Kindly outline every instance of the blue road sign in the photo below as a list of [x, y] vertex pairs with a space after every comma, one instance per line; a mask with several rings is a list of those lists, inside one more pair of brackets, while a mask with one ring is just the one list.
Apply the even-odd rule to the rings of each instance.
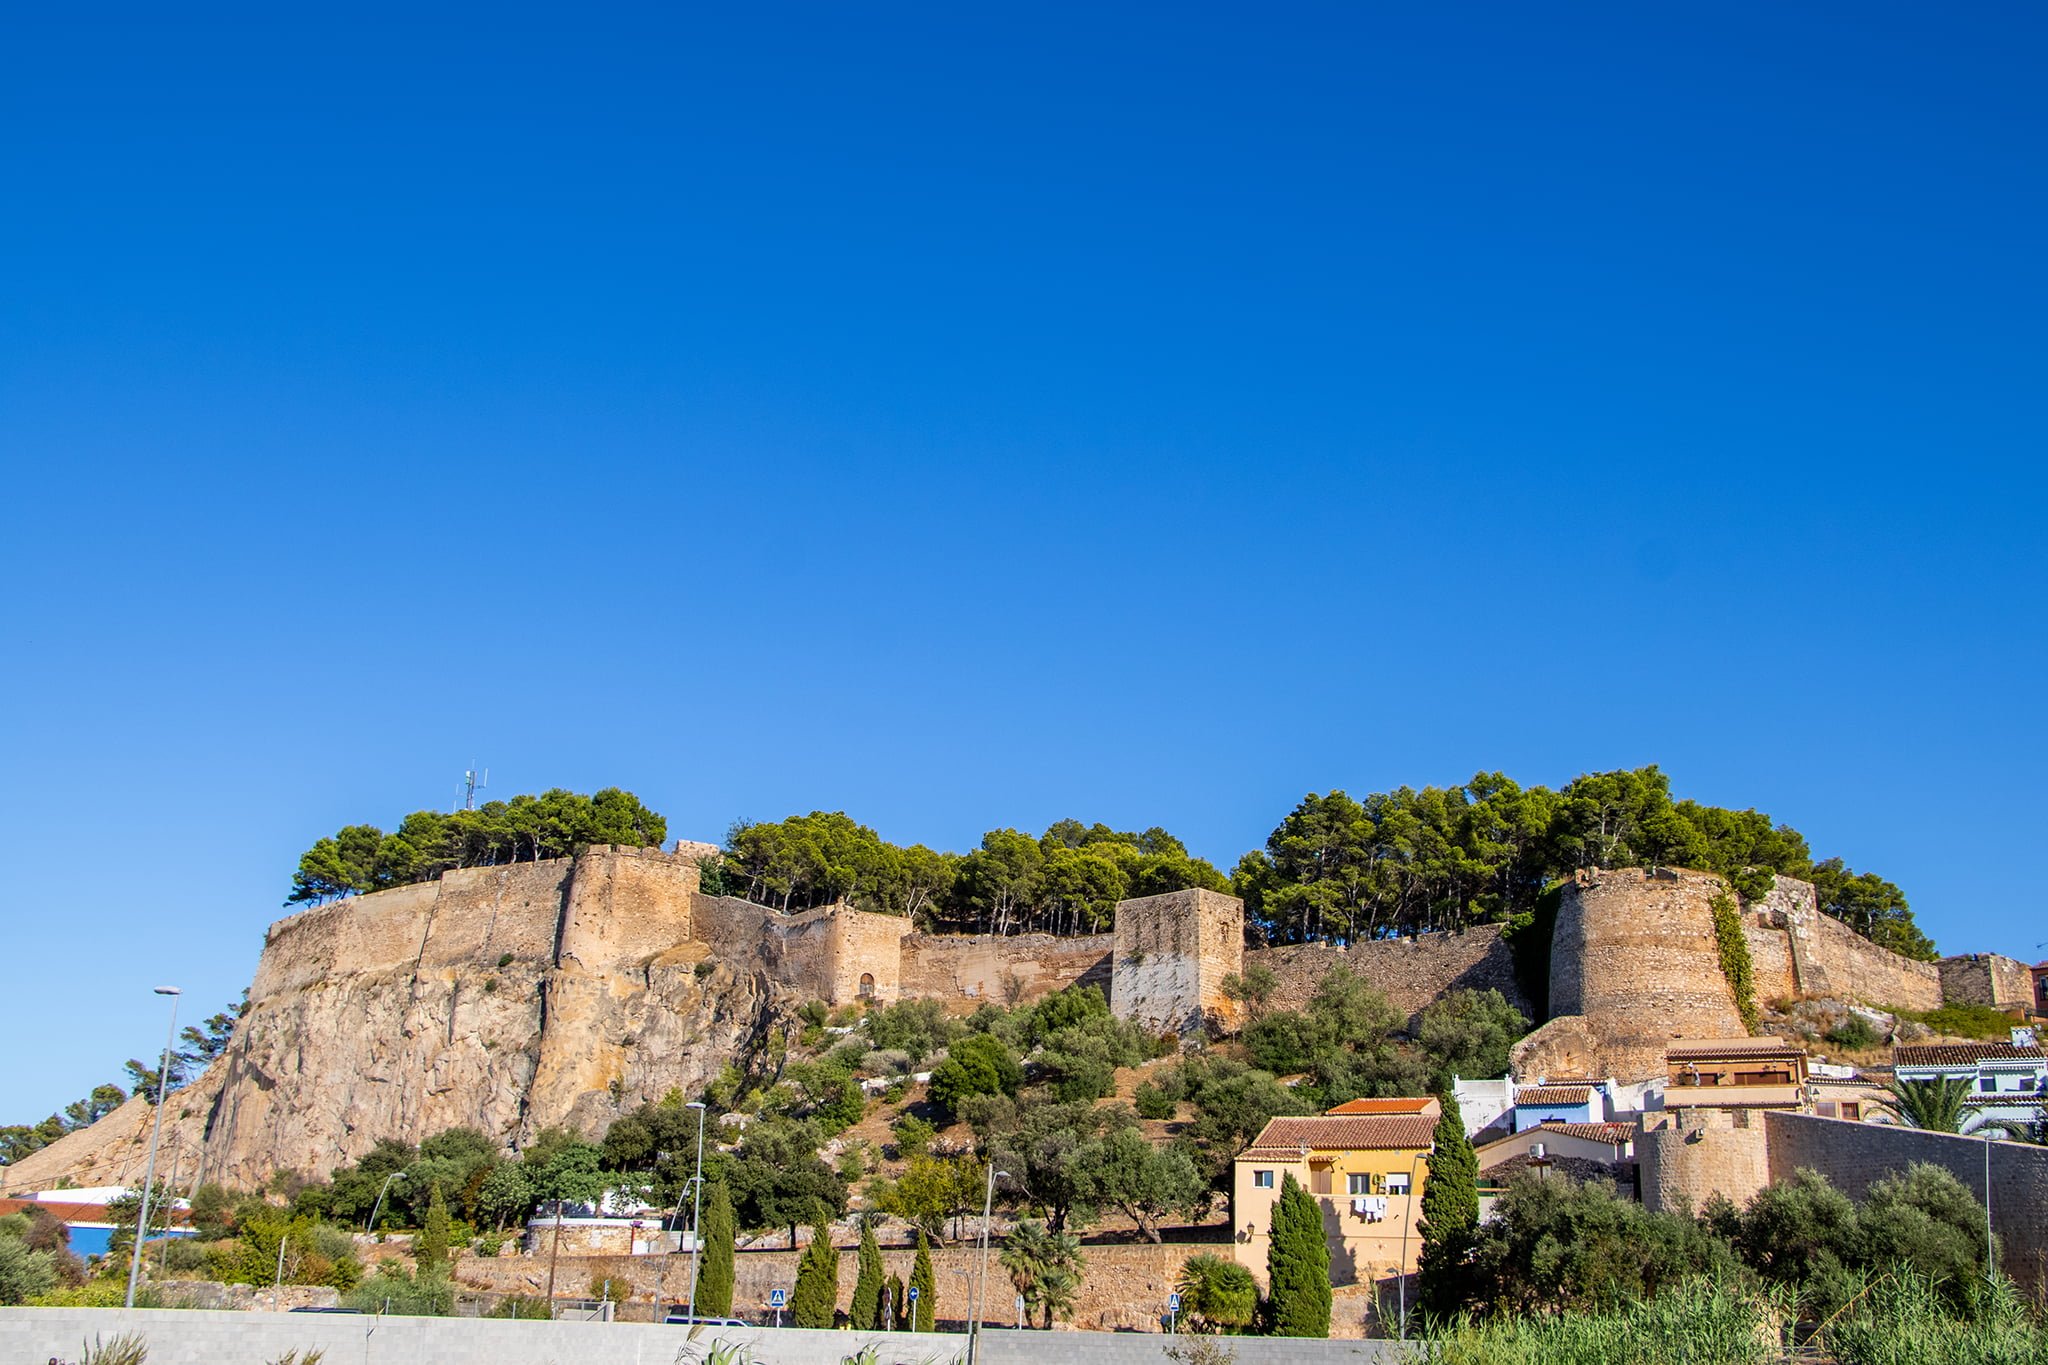
[[1181, 1308], [1181, 1295], [1177, 1292], [1171, 1292], [1168, 1297], [1168, 1307], [1170, 1312], [1178, 1313]]
[[769, 1296], [769, 1306], [774, 1309], [780, 1309], [786, 1306], [787, 1300], [787, 1295], [785, 1290], [777, 1288], [771, 1290]]
[[914, 1285], [908, 1288], [908, 1298], [910, 1303], [915, 1304], [918, 1300], [920, 1296], [920, 1288]]

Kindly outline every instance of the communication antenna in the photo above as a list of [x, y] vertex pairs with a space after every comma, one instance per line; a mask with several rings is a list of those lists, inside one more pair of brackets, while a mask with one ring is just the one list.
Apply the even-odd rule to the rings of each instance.
[[487, 787], [488, 769], [473, 769], [465, 770], [462, 791], [462, 810], [473, 811], [475, 807], [474, 800], [477, 791]]

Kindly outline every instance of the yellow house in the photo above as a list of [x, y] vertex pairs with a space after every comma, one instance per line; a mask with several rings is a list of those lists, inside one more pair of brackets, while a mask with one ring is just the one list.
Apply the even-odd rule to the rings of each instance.
[[1320, 1205], [1330, 1253], [1332, 1284], [1366, 1283], [1415, 1270], [1421, 1243], [1416, 1229], [1434, 1128], [1441, 1108], [1435, 1100], [1401, 1101], [1402, 1111], [1274, 1118], [1235, 1160], [1233, 1202], [1235, 1258], [1264, 1282], [1273, 1211], [1287, 1176], [1291, 1175]]

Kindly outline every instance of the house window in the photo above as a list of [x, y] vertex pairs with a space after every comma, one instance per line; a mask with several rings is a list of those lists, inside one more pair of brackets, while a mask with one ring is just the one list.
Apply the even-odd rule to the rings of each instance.
[[1274, 1187], [1274, 1178], [1275, 1172], [1271, 1170], [1254, 1170], [1254, 1188], [1264, 1188], [1269, 1189]]
[[1979, 1082], [1980, 1091], [1986, 1093], [1994, 1093], [1997, 1088], [1996, 1077], [1982, 1077]]
[[863, 999], [873, 999], [875, 995], [875, 979], [872, 973], [863, 973], [859, 979], [858, 986], [858, 996]]
[[1371, 1176], [1363, 1173], [1350, 1173], [1347, 1178], [1347, 1193], [1352, 1196], [1359, 1196], [1371, 1194]]
[[1385, 1186], [1386, 1192], [1389, 1196], [1406, 1196], [1410, 1190], [1410, 1174], [1405, 1172], [1387, 1174]]
[[1819, 1101], [1816, 1105], [1816, 1112], [1818, 1116], [1827, 1117], [1835, 1117], [1837, 1113], [1837, 1104], [1833, 1101]]
[[1332, 1192], [1332, 1173], [1329, 1167], [1311, 1168], [1311, 1194], [1327, 1195]]
[[1850, 1120], [1861, 1120], [1860, 1102], [1843, 1102], [1840, 1107], [1840, 1113], [1842, 1118]]

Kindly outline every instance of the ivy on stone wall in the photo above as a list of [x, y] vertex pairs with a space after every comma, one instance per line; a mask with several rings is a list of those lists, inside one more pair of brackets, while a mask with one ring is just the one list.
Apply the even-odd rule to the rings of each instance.
[[1742, 927], [1739, 908], [1733, 896], [1724, 891], [1715, 895], [1709, 902], [1713, 917], [1721, 970], [1731, 989], [1739, 1015], [1747, 1032], [1754, 1035], [1760, 1026], [1760, 1016], [1755, 996], [1753, 963]]

